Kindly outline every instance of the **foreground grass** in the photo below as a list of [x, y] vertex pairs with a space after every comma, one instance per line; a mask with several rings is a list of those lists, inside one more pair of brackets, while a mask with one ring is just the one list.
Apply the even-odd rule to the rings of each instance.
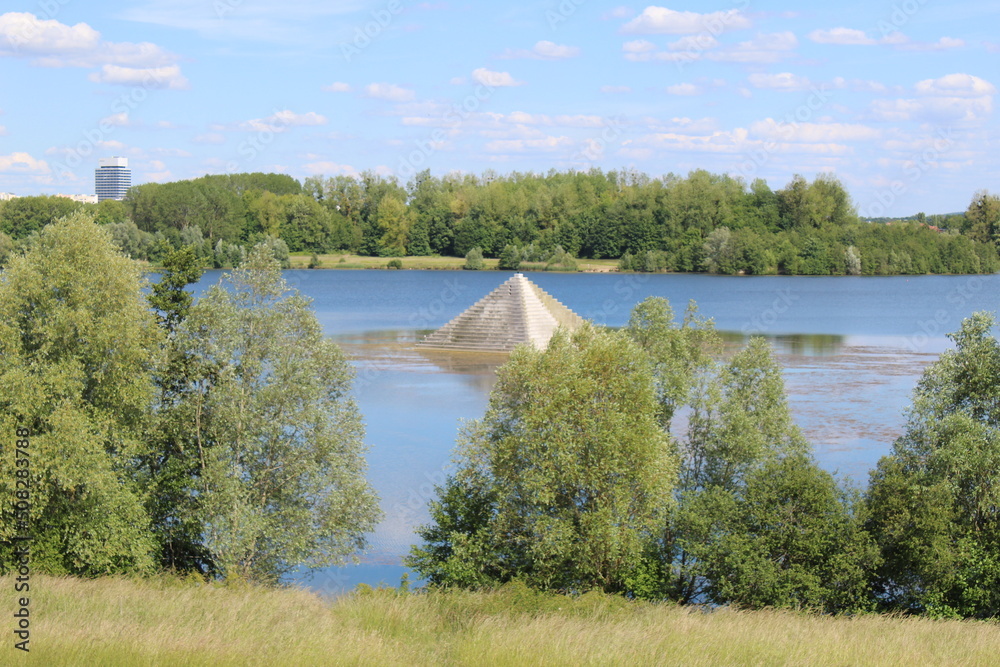
[[[343, 664], [402, 665], [473, 664], [516, 665], [643, 664], [658, 665], [779, 664], [810, 665], [994, 665], [1000, 652], [1000, 626], [994, 623], [871, 616], [832, 618], [789, 612], [703, 611], [666, 605], [639, 604], [593, 593], [574, 599], [538, 594], [514, 585], [493, 593], [447, 592], [405, 594], [392, 590], [359, 592], [330, 601], [307, 591], [202, 585], [168, 578], [138, 581], [115, 577], [93, 581], [35, 576], [31, 580], [31, 653], [14, 651], [9, 628], [3, 628], [0, 664], [79, 665], [314, 665]], [[0, 577], [0, 589], [12, 591], [12, 580]], [[11, 616], [5, 609], [1, 615], [10, 626]]]
[[[384, 269], [391, 258], [373, 257], [348, 254], [326, 254], [317, 256], [321, 265], [317, 268], [330, 269]], [[434, 256], [414, 256], [399, 258], [404, 269], [461, 270], [465, 262], [465, 258]], [[617, 266], [617, 260], [597, 260], [579, 259], [577, 263], [580, 271], [605, 272], [615, 270]], [[299, 253], [290, 256], [291, 268], [296, 269], [308, 268], [312, 255]], [[495, 259], [484, 259], [485, 270], [495, 270], [499, 260]], [[544, 265], [525, 265], [524, 270], [533, 270]]]

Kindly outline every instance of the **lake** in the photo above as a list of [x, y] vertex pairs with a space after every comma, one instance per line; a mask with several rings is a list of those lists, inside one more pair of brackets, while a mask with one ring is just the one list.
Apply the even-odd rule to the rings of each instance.
[[[737, 277], [679, 274], [582, 274], [526, 273], [527, 277], [577, 313], [601, 325], [623, 327], [633, 306], [648, 296], [666, 297], [680, 318], [689, 300], [697, 302], [700, 315], [711, 318], [734, 347], [753, 334], [768, 336], [783, 367], [792, 414], [811, 442], [820, 465], [864, 485], [869, 471], [901, 432], [909, 399], [924, 367], [949, 346], [945, 334], [956, 330], [963, 318], [978, 310], [1000, 310], [996, 276], [842, 277]], [[314, 310], [326, 331], [343, 347], [357, 370], [355, 394], [367, 426], [369, 476], [379, 494], [386, 517], [371, 538], [372, 547], [359, 565], [326, 570], [303, 582], [321, 591], [340, 592], [361, 582], [397, 584], [404, 570], [399, 559], [415, 541], [414, 528], [428, 520], [426, 505], [446, 473], [460, 421], [481, 417], [502, 355], [417, 351], [412, 344], [447, 322], [509, 277], [510, 273], [494, 272], [301, 270], [284, 272], [288, 283], [313, 299]], [[221, 271], [206, 272], [196, 292], [218, 281]]]

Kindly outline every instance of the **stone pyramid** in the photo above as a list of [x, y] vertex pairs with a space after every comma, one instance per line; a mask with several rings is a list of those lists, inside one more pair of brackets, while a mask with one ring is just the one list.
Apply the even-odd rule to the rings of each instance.
[[419, 346], [430, 348], [508, 352], [521, 343], [529, 343], [543, 350], [558, 326], [574, 331], [584, 323], [583, 319], [520, 273], [516, 274], [458, 316], [420, 342]]

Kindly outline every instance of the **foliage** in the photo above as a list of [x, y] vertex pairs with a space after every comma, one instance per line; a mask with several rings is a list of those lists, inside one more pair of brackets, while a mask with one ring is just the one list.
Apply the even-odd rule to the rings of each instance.
[[626, 575], [638, 565], [646, 544], [662, 530], [675, 472], [668, 436], [657, 426], [655, 391], [643, 352], [623, 333], [603, 332], [587, 326], [571, 335], [559, 330], [543, 352], [521, 345], [500, 370], [485, 418], [466, 427], [458, 449], [459, 468], [430, 507], [434, 523], [419, 530], [426, 544], [413, 549], [407, 563], [433, 582], [475, 587], [520, 578], [534, 587], [551, 590], [624, 592]]
[[[80, 211], [44, 228], [30, 251], [9, 261], [0, 284], [0, 427], [9, 435], [16, 425], [31, 431], [31, 502], [32, 564], [38, 571], [92, 575], [116, 572], [143, 572], [153, 565], [154, 544], [143, 504], [143, 492], [133, 475], [132, 461], [148, 452], [144, 435], [154, 394], [153, 375], [160, 356], [161, 334], [140, 292], [144, 283], [139, 267], [116, 250], [107, 231], [93, 223], [92, 216]], [[5, 499], [13, 496], [14, 466], [10, 447], [4, 447], [0, 492]], [[0, 539], [9, 540], [15, 529], [10, 503], [3, 503]], [[12, 562], [9, 541], [0, 546], [0, 561], [6, 569]]]
[[509, 270], [516, 271], [520, 268], [521, 260], [521, 251], [514, 245], [508, 244], [504, 249], [499, 258], [498, 269], [503, 270]]
[[[367, 171], [356, 176], [310, 177], [302, 184], [282, 174], [235, 174], [132, 187], [125, 201], [93, 204], [101, 224], [131, 223], [156, 241], [144, 241], [129, 256], [157, 262], [182, 243], [180, 236], [195, 229], [205, 240], [207, 253], [216, 266], [235, 266], [242, 258], [231, 246], [250, 248], [267, 235], [282, 239], [291, 251], [322, 254], [341, 251], [385, 258], [437, 254], [462, 258], [475, 247], [488, 257], [500, 257], [510, 245], [521, 252], [521, 261], [546, 266], [550, 270], [575, 270], [575, 259], [619, 258], [621, 270], [648, 272], [706, 271], [729, 275], [882, 275], [944, 273], [991, 273], [999, 270], [1000, 198], [984, 190], [977, 192], [965, 214], [860, 221], [845, 187], [832, 175], [823, 173], [810, 182], [796, 174], [784, 188], [772, 190], [762, 178], [748, 184], [739, 179], [700, 170], [654, 178], [631, 170], [606, 172], [594, 169], [584, 172], [451, 174], [437, 178], [425, 169], [404, 186], [395, 179]], [[82, 205], [63, 198], [21, 198], [0, 206], [0, 230], [20, 242], [54, 219]], [[517, 263], [511, 250], [502, 266]]]
[[465, 257], [466, 261], [463, 267], [466, 270], [481, 270], [484, 268], [483, 255], [480, 249], [477, 247], [470, 250]]
[[833, 478], [811, 461], [809, 447], [790, 418], [780, 371], [763, 339], [755, 338], [717, 373], [709, 376], [694, 391], [687, 435], [680, 444], [681, 469], [678, 487], [678, 505], [665, 546], [666, 589], [671, 597], [684, 602], [707, 600], [718, 604], [733, 603], [748, 607], [780, 606], [816, 608], [827, 612], [854, 611], [866, 608], [868, 576], [878, 556], [869, 536], [862, 530], [856, 495], [839, 488]]
[[288, 290], [270, 248], [259, 244], [244, 265], [223, 279], [229, 288], [214, 286], [193, 306], [175, 334], [176, 347], [199, 366], [190, 378], [172, 418], [187, 424], [187, 456], [193, 460], [194, 473], [188, 481], [186, 508], [195, 516], [214, 565], [225, 577], [271, 582], [299, 566], [320, 567], [339, 563], [365, 544], [364, 533], [371, 530], [380, 516], [376, 497], [364, 477], [363, 426], [350, 393], [351, 370], [338, 346], [324, 336], [306, 298]]
[[926, 368], [914, 394], [904, 434], [894, 444], [892, 454], [882, 459], [872, 474], [868, 498], [871, 511], [871, 528], [886, 558], [876, 582], [876, 590], [885, 607], [927, 612], [938, 616], [991, 617], [1000, 615], [1000, 419], [997, 397], [1000, 392], [1000, 345], [990, 334], [995, 319], [979, 312], [964, 321], [958, 332], [950, 335], [956, 349], [945, 351], [938, 361]]
[[18, 198], [5, 202], [0, 210], [0, 231], [17, 240], [22, 239], [50, 224], [85, 206], [66, 197], [50, 196], [29, 196]]

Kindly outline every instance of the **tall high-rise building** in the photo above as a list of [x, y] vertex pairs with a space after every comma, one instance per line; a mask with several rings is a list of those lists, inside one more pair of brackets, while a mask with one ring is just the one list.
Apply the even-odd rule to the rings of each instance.
[[95, 191], [99, 202], [108, 199], [123, 200], [131, 184], [131, 171], [128, 167], [128, 158], [117, 157], [101, 158], [99, 162], [99, 168], [95, 170]]

